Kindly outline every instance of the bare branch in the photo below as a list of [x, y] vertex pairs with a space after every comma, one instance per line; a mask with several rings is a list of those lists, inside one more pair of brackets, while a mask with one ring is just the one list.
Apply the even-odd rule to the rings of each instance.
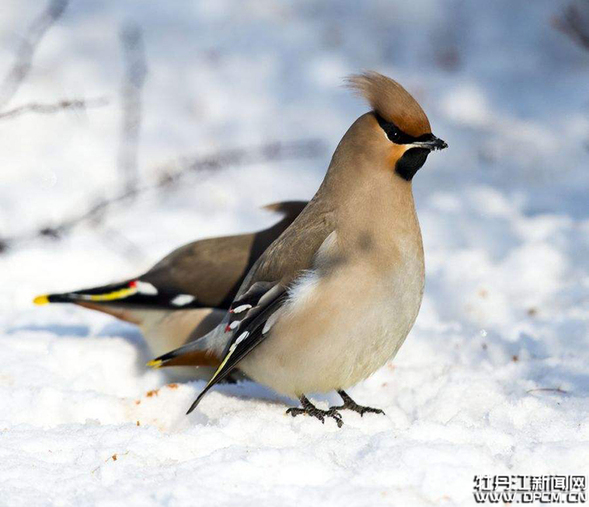
[[[323, 143], [315, 138], [284, 143], [270, 143], [256, 147], [226, 150], [207, 157], [197, 157], [185, 158], [176, 163], [164, 165], [160, 169], [161, 176], [155, 184], [140, 186], [130, 189], [125, 189], [119, 194], [109, 198], [102, 198], [98, 200], [85, 211], [65, 219], [61, 223], [46, 225], [30, 232], [11, 237], [0, 238], [0, 253], [21, 243], [41, 238], [46, 238], [58, 240], [70, 233], [77, 226], [83, 224], [97, 225], [101, 223], [106, 215], [118, 204], [130, 201], [138, 195], [150, 192], [166, 192], [179, 183], [182, 178], [190, 174], [199, 173], [205, 175], [224, 168], [271, 162], [279, 160], [313, 158], [322, 154], [324, 150]], [[118, 238], [119, 244], [122, 239]]]
[[567, 394], [569, 393], [565, 390], [559, 387], [554, 387], [556, 388], [538, 388], [527, 390], [526, 393], [541, 392], [552, 392], [560, 394]]
[[63, 100], [52, 104], [30, 103], [0, 113], [0, 121], [3, 120], [11, 119], [26, 113], [51, 114], [56, 113], [61, 111], [84, 110], [91, 107], [99, 107], [109, 104], [105, 97], [102, 98], [90, 99], [85, 100], [81, 99]]
[[119, 231], [110, 227], [102, 227], [100, 232], [105, 244], [120, 253], [125, 257], [129, 259], [133, 259], [136, 263], [141, 263], [145, 260], [145, 256], [142, 250], [132, 241]]
[[585, 4], [572, 4], [568, 6], [560, 16], [554, 19], [554, 26], [569, 37], [578, 44], [589, 51], [589, 1], [585, 0]]
[[[16, 53], [16, 60], [0, 86], [0, 109], [4, 108], [13, 98], [29, 73], [32, 65], [32, 61], [36, 50], [47, 30], [62, 16], [69, 4], [69, 0], [50, 0], [46, 9], [30, 26]], [[49, 104], [37, 103], [29, 103], [0, 113], [0, 121], [14, 118], [26, 113], [52, 114], [64, 110], [78, 110], [105, 105], [107, 101], [103, 98], [96, 99], [82, 99], [62, 100], [58, 102]]]
[[63, 14], [69, 4], [69, 0], [50, 0], [49, 4], [44, 12], [31, 24], [16, 54], [16, 61], [0, 86], [0, 109], [4, 108], [12, 99], [29, 73], [31, 68], [32, 61], [35, 52], [40, 42], [47, 31]]
[[143, 39], [141, 29], [134, 25], [128, 25], [123, 28], [120, 35], [126, 67], [125, 78], [122, 91], [123, 115], [118, 160], [118, 167], [124, 182], [124, 187], [129, 191], [133, 190], [138, 184], [138, 144], [142, 118], [141, 93], [147, 73]]

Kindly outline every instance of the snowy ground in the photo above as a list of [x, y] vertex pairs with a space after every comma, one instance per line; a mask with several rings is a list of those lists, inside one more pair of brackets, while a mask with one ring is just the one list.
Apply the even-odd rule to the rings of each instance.
[[[146, 2], [96, 2], [73, 1], [61, 20], [47, 32], [34, 57], [32, 71], [6, 109], [31, 102], [53, 102], [67, 98], [107, 97], [108, 106], [51, 115], [27, 114], [0, 122], [0, 236], [8, 237], [54, 223], [120, 187], [116, 167], [121, 111], [119, 94], [124, 74], [118, 36], [122, 25], [132, 20], [143, 29], [149, 72], [143, 92], [143, 123], [139, 154], [142, 182], [154, 181], [159, 166], [183, 156], [277, 140], [318, 136], [330, 148], [316, 159], [231, 168], [203, 178], [193, 176], [166, 194], [147, 194], [130, 205], [118, 206], [99, 227], [81, 226], [61, 241], [39, 240], [20, 242], [0, 256], [0, 505], [443, 505], [471, 505], [474, 474], [589, 474], [589, 170], [589, 54], [553, 28], [551, 20], [567, 4], [550, 0], [481, 2], [474, 0], [394, 2], [238, 0]], [[398, 79], [419, 98], [435, 131], [451, 148], [430, 158], [413, 185], [426, 248], [427, 284], [423, 308], [411, 335], [395, 360], [351, 392], [358, 401], [385, 409], [387, 416], [345, 414], [345, 426], [284, 416], [287, 401], [252, 383], [216, 388], [190, 417], [183, 414], [203, 383], [170, 384], [163, 374], [142, 367], [148, 356], [138, 331], [106, 316], [71, 307], [31, 307], [33, 295], [105, 283], [139, 273], [177, 245], [199, 237], [256, 229], [273, 221], [259, 206], [282, 199], [311, 197], [320, 182], [336, 142], [365, 106], [339, 86], [343, 75], [372, 68]], [[45, 4], [34, 0], [5, 0], [0, 11], [0, 77], [8, 73], [21, 38]]]

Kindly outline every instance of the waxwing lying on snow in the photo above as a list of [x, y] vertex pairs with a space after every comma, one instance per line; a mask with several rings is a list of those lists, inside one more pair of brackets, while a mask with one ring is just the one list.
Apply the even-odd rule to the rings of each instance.
[[[324, 421], [324, 417], [333, 417], [340, 427], [343, 423], [340, 410], [349, 409], [362, 413], [383, 411], [358, 405], [343, 391], [369, 376], [394, 357], [411, 329], [419, 311], [424, 287], [424, 261], [422, 241], [412, 194], [412, 179], [432, 151], [447, 148], [446, 143], [433, 135], [428, 118], [416, 100], [398, 83], [376, 72], [349, 78], [350, 85], [368, 100], [373, 110], [359, 117], [346, 133], [336, 149], [323, 182], [312, 200], [292, 224], [261, 256], [247, 275], [222, 323], [204, 337], [158, 358], [150, 363], [154, 367], [182, 364], [202, 365], [212, 360], [221, 362], [216, 372], [188, 411], [193, 410], [211, 388], [237, 367], [254, 380], [282, 394], [301, 399], [302, 408], [289, 408], [290, 415], [307, 414]], [[343, 405], [325, 410], [317, 409], [304, 394], [311, 392], [327, 392], [336, 390], [343, 398]]]
[[[139, 326], [153, 355], [158, 355], [184, 344], [205, 334], [216, 327], [222, 319], [234, 298], [245, 276], [258, 258], [275, 239], [287, 228], [306, 206], [307, 202], [293, 201], [269, 205], [264, 208], [282, 214], [283, 218], [270, 228], [254, 233], [206, 239], [193, 242], [176, 249], [141, 276], [119, 283], [71, 292], [43, 295], [35, 298], [35, 304], [58, 303], [72, 303], [91, 309], [106, 313]], [[211, 356], [207, 366], [217, 367], [220, 362]], [[195, 378], [195, 371], [192, 367], [188, 372]]]

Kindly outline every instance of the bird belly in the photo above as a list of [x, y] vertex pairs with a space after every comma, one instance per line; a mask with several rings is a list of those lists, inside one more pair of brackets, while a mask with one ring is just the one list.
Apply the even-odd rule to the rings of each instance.
[[267, 339], [242, 361], [240, 368], [249, 376], [283, 394], [296, 397], [309, 392], [323, 392], [347, 388], [368, 377], [395, 356], [415, 321], [422, 299], [424, 278], [422, 260], [415, 258], [382, 275], [364, 265], [349, 266], [341, 272], [319, 279], [311, 272], [295, 291], [289, 302], [283, 308]]

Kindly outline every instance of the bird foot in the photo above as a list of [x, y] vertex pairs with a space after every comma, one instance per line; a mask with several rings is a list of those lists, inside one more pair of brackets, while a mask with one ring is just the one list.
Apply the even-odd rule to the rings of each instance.
[[348, 395], [343, 391], [338, 391], [344, 402], [342, 405], [330, 407], [330, 410], [333, 409], [337, 411], [342, 410], [350, 410], [358, 413], [362, 416], [366, 413], [372, 413], [385, 415], [384, 411], [380, 409], [366, 406], [359, 405]]
[[314, 406], [306, 397], [302, 396], [301, 398], [302, 408], [294, 407], [288, 409], [286, 413], [294, 417], [302, 414], [311, 416], [316, 418], [324, 424], [326, 417], [334, 419], [339, 429], [343, 426], [343, 421], [341, 415], [336, 408], [331, 408], [325, 411]]
[[342, 404], [344, 405], [330, 407], [330, 409], [335, 409], [336, 411], [343, 410], [350, 410], [359, 413], [362, 417], [366, 413], [372, 413], [385, 415], [384, 411], [380, 409], [371, 407], [358, 405], [354, 402], [353, 404]]

